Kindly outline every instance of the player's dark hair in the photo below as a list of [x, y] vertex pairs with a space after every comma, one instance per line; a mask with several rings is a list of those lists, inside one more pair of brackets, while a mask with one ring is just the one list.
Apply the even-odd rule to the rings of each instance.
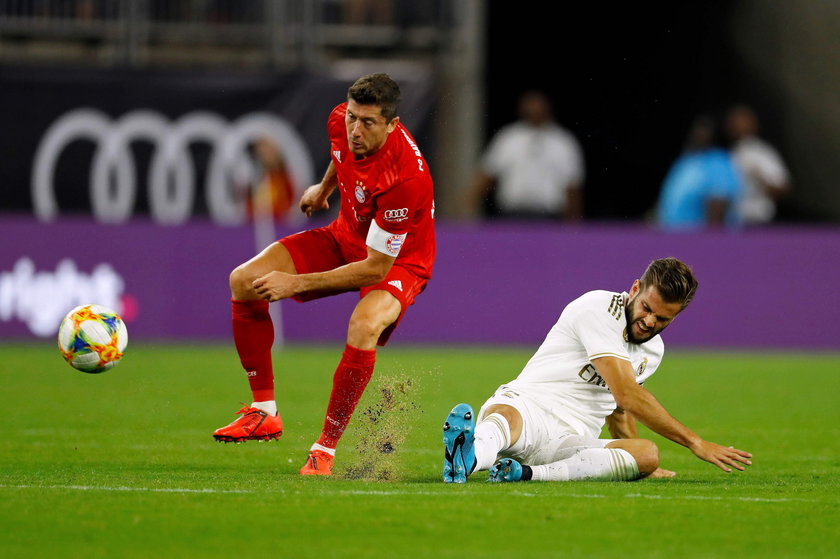
[[373, 73], [361, 77], [348, 89], [347, 98], [352, 100], [361, 105], [374, 105], [380, 107], [382, 116], [389, 122], [393, 119], [397, 112], [401, 96], [398, 84], [386, 73]]
[[698, 283], [690, 267], [676, 258], [670, 257], [652, 261], [647, 268], [640, 280], [641, 289], [645, 289], [651, 285], [655, 286], [663, 300], [668, 303], [677, 303], [681, 304], [681, 310], [686, 308], [693, 299], [697, 289]]

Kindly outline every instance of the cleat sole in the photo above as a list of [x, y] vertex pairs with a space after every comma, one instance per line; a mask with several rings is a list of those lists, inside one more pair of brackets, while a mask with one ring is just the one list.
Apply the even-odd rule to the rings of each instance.
[[243, 443], [252, 440], [264, 441], [279, 440], [283, 432], [261, 436], [253, 436], [237, 438], [225, 436], [213, 435], [214, 439], [218, 442], [222, 442], [227, 443], [231, 442], [236, 443]]
[[472, 408], [467, 404], [458, 404], [449, 414], [443, 426], [443, 439], [445, 452], [443, 470], [443, 483], [466, 483], [467, 479], [471, 472], [467, 470], [467, 466], [464, 462], [464, 447], [468, 444], [471, 449], [472, 442], [468, 442], [467, 437], [471, 435], [474, 425]]

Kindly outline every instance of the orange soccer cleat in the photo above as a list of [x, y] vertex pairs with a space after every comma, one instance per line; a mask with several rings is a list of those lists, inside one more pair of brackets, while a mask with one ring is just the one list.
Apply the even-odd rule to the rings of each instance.
[[311, 475], [330, 476], [332, 472], [331, 471], [334, 461], [334, 456], [320, 450], [310, 450], [306, 464], [301, 468], [300, 473], [302, 475]]
[[231, 423], [218, 429], [212, 435], [217, 441], [238, 443], [250, 440], [266, 440], [279, 439], [283, 430], [283, 425], [279, 414], [272, 416], [257, 408], [245, 406], [236, 413], [242, 415]]

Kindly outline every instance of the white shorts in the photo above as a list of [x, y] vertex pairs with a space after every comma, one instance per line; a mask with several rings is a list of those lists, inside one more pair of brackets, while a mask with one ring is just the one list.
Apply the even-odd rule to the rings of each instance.
[[549, 464], [569, 457], [582, 447], [587, 448], [602, 448], [617, 439], [604, 439], [592, 437], [588, 432], [582, 432], [571, 425], [571, 421], [566, 421], [554, 411], [550, 411], [536, 399], [506, 385], [502, 385], [482, 406], [479, 412], [477, 421], [481, 421], [485, 416], [488, 408], [494, 405], [507, 405], [517, 410], [522, 418], [523, 424], [521, 436], [510, 448], [501, 452], [499, 456], [513, 458], [530, 466]]

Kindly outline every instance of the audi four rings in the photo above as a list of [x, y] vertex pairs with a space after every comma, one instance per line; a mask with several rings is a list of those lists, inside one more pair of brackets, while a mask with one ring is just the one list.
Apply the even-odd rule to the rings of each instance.
[[401, 208], [399, 209], [391, 209], [383, 211], [383, 219], [390, 221], [401, 221], [406, 219], [408, 215], [408, 208]]
[[59, 213], [54, 190], [55, 170], [61, 153], [73, 141], [89, 141], [95, 144], [90, 183], [92, 210], [97, 219], [106, 222], [124, 222], [132, 216], [136, 194], [137, 166], [130, 145], [138, 141], [150, 143], [154, 149], [148, 176], [147, 190], [152, 218], [161, 223], [175, 224], [187, 221], [193, 209], [196, 189], [196, 179], [190, 146], [193, 142], [209, 144], [212, 150], [205, 188], [206, 201], [211, 218], [218, 223], [233, 224], [241, 222], [245, 216], [243, 201], [233, 195], [232, 184], [254, 168], [247, 151], [250, 143], [259, 138], [270, 137], [282, 151], [296, 189], [300, 191], [313, 182], [313, 165], [310, 151], [294, 127], [278, 116], [263, 112], [247, 113], [231, 123], [214, 112], [201, 111], [188, 113], [173, 121], [156, 111], [143, 109], [132, 111], [114, 120], [100, 110], [80, 108], [62, 115], [48, 129], [37, 148], [32, 176], [33, 207], [37, 217], [45, 221], [55, 219]]

